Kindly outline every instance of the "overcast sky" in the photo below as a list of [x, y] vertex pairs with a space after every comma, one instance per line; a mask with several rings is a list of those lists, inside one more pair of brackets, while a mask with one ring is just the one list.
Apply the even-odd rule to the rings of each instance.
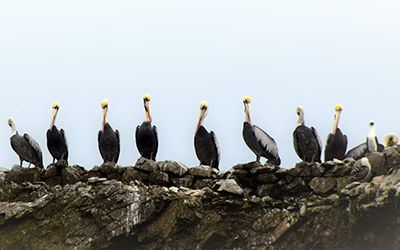
[[0, 8], [0, 165], [8, 167], [20, 162], [9, 145], [10, 129], [4, 122], [9, 115], [15, 118], [19, 132], [31, 134], [41, 145], [46, 164], [52, 160], [46, 146], [46, 131], [49, 125], [52, 101], [57, 100], [62, 104], [56, 125], [65, 129], [68, 137], [71, 163], [81, 164], [88, 168], [102, 162], [97, 145], [97, 134], [101, 124], [100, 102], [104, 97], [110, 100], [109, 123], [121, 133], [120, 165], [132, 165], [139, 156], [134, 142], [134, 130], [144, 119], [142, 100], [144, 92], [152, 95], [151, 105], [153, 120], [159, 131], [159, 160], [173, 159], [192, 166], [198, 163], [194, 150], [193, 139], [200, 100], [209, 101], [209, 114], [204, 124], [207, 129], [215, 131], [220, 143], [222, 160], [220, 168], [226, 170], [236, 163], [252, 161], [256, 158], [244, 144], [241, 133], [244, 117], [242, 99], [244, 95], [252, 96], [253, 122], [276, 139], [284, 167], [291, 167], [298, 159], [293, 149], [292, 134], [296, 120], [295, 107], [300, 104], [304, 107], [306, 124], [316, 127], [324, 142], [332, 127], [333, 109], [336, 101], [345, 104], [340, 128], [349, 136], [349, 147], [363, 142], [368, 132], [368, 120], [375, 120], [377, 133], [380, 139], [389, 132], [400, 132], [400, 103], [398, 99], [400, 76], [400, 3], [396, 1], [349, 0], [343, 1], [238, 1], [226, 0], [178, 1], [171, 0], [137, 1], [107, 1], [1, 0]]

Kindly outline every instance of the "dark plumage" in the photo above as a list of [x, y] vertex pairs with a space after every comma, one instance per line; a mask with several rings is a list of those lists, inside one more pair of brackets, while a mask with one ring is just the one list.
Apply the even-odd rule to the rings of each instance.
[[156, 161], [156, 157], [158, 150], [158, 134], [156, 126], [152, 126], [152, 122], [149, 103], [151, 99], [150, 95], [145, 94], [143, 98], [144, 107], [145, 111], [145, 121], [139, 126], [137, 126], [135, 135], [137, 148], [141, 156], [147, 159]]
[[375, 134], [374, 123], [375, 122], [370, 122], [369, 127], [370, 125], [370, 131], [367, 138], [366, 137], [366, 142], [363, 143], [349, 150], [345, 156], [345, 158], [352, 158], [356, 160], [358, 160], [364, 157], [369, 153], [379, 151], [377, 152], [381, 152], [384, 150], [384, 146], [378, 142], [378, 139]]
[[117, 130], [113, 130], [109, 123], [105, 123], [104, 130], [100, 130], [98, 134], [98, 144], [100, 152], [101, 155], [104, 161], [104, 163], [109, 162], [117, 163], [119, 158], [120, 150], [120, 138], [119, 131]]
[[265, 131], [255, 125], [252, 125], [251, 120], [250, 104], [251, 100], [249, 96], [245, 96], [243, 100], [244, 105], [245, 117], [245, 121], [243, 125], [242, 135], [244, 140], [246, 144], [252, 151], [256, 156], [256, 161], [260, 163], [260, 157], [263, 157], [267, 159], [267, 163], [279, 166], [281, 162], [278, 151], [277, 145], [274, 139], [268, 135]]
[[350, 181], [364, 182], [370, 180], [372, 175], [370, 162], [369, 162], [368, 158], [364, 157], [362, 159], [358, 161], [354, 164], [353, 168], [350, 173]]
[[298, 156], [305, 162], [321, 162], [321, 149], [322, 147], [319, 136], [315, 128], [311, 127], [312, 128], [305, 126], [304, 116], [304, 112], [301, 106], [296, 108], [296, 113], [298, 117], [295, 129], [293, 133], [293, 141], [295, 150]]
[[216, 137], [215, 133], [212, 131], [208, 132], [206, 128], [201, 125], [208, 112], [208, 103], [204, 101], [200, 105], [200, 111], [198, 123], [195, 134], [194, 141], [195, 150], [197, 157], [200, 161], [200, 165], [206, 165], [216, 169], [219, 169], [220, 154]]
[[13, 131], [10, 140], [11, 146], [15, 152], [16, 152], [20, 159], [20, 165], [22, 168], [23, 160], [29, 162], [29, 166], [32, 164], [39, 168], [44, 168], [43, 164], [42, 153], [41, 149], [39, 145], [32, 137], [27, 134], [22, 135], [24, 136], [19, 135], [16, 129], [15, 124], [12, 118], [9, 118], [8, 121], [9, 126], [11, 127]]
[[67, 142], [64, 130], [63, 129], [59, 130], [58, 129], [54, 124], [60, 107], [60, 103], [58, 102], [53, 102], [52, 105], [52, 109], [53, 109], [50, 127], [47, 131], [46, 135], [47, 139], [47, 146], [49, 151], [53, 158], [53, 165], [56, 159], [58, 161], [63, 160], [68, 164], [68, 149]]
[[137, 148], [141, 156], [147, 159], [154, 160], [155, 162], [158, 149], [158, 137], [157, 130], [156, 126], [152, 126], [150, 122], [144, 122], [139, 126], [137, 126], [135, 136], [136, 134], [136, 142]]
[[103, 117], [102, 130], [99, 131], [98, 136], [98, 144], [100, 153], [104, 161], [104, 163], [109, 162], [117, 163], [119, 158], [120, 150], [120, 135], [118, 130], [114, 131], [108, 122], [106, 122], [106, 118], [108, 110], [108, 100], [104, 99], [101, 104], [103, 112]]
[[64, 130], [63, 129], [59, 130], [55, 125], [50, 129], [49, 128], [46, 135], [47, 137], [47, 146], [49, 151], [53, 158], [53, 163], [54, 163], [56, 159], [57, 161], [64, 160], [68, 163], [68, 148]]
[[345, 155], [346, 153], [348, 140], [346, 135], [343, 135], [340, 129], [338, 127], [335, 134], [330, 133], [327, 140], [327, 144], [325, 150], [325, 161], [330, 161], [336, 159], [341, 160], [345, 159]]

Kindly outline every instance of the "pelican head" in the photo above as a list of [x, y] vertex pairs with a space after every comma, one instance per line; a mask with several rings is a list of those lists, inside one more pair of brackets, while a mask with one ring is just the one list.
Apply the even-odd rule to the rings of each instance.
[[145, 102], [149, 102], [151, 100], [151, 96], [150, 95], [146, 93], [145, 95], [144, 93], [143, 99]]
[[109, 100], [108, 99], [104, 99], [101, 101], [101, 105], [102, 109], [107, 109], [109, 104]]
[[50, 129], [53, 128], [57, 114], [60, 107], [60, 103], [58, 101], [54, 101], [52, 104], [52, 110], [53, 108], [52, 114], [50, 126]]
[[251, 117], [250, 104], [251, 100], [250, 96], [245, 96], [243, 99], [243, 101], [245, 109], [245, 121], [250, 124], [251, 124]]
[[298, 115], [298, 119], [296, 125], [296, 129], [299, 126], [304, 125], [304, 114], [303, 107], [299, 105], [296, 109], [296, 114]]
[[303, 107], [299, 105], [299, 107], [298, 105], [296, 109], [296, 113], [298, 116], [302, 116], [300, 115], [304, 114]]
[[385, 148], [391, 147], [396, 145], [398, 144], [398, 140], [399, 140], [397, 135], [395, 133], [391, 133], [389, 134], [384, 138], [384, 142], [383, 143]]
[[55, 101], [52, 103], [52, 109], [57, 109], [58, 110], [59, 109], [61, 104], [59, 103], [61, 102]]
[[343, 109], [343, 105], [341, 103], [337, 103], [335, 106], [335, 111], [337, 112], [341, 112]]
[[15, 122], [13, 118], [11, 117], [9, 117], [6, 122], [7, 122], [7, 124], [11, 127], [12, 131], [12, 135], [18, 134], [17, 133]]
[[375, 123], [372, 119], [370, 122], [369, 120], [369, 126], [370, 128], [374, 127]]
[[246, 96], [243, 98], [243, 102], [246, 104], [249, 104], [251, 101], [251, 97], [250, 96]]

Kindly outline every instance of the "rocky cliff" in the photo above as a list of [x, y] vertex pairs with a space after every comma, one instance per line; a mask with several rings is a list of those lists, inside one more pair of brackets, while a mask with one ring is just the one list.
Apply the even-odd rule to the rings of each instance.
[[354, 182], [351, 171], [361, 163], [350, 160], [313, 164], [300, 163], [291, 169], [260, 165], [256, 163], [240, 164], [224, 173], [204, 167], [189, 168], [179, 163], [170, 161], [156, 162], [141, 159], [132, 167], [121, 167], [107, 164], [95, 167], [90, 172], [79, 166], [50, 165], [46, 170], [30, 169], [15, 167], [10, 170], [1, 169], [0, 174], [0, 249], [84, 249], [93, 248], [118, 249], [305, 249], [397, 249], [400, 242], [400, 174], [397, 170], [400, 165], [400, 148], [392, 147], [382, 153], [375, 153], [368, 156], [373, 173], [360, 182]]

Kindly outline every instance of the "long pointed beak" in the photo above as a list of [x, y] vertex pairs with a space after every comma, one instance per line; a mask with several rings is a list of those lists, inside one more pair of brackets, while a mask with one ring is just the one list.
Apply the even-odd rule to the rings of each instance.
[[197, 133], [197, 132], [201, 126], [205, 116], [206, 112], [206, 110], [200, 110], [199, 115], [199, 117], [195, 133]]
[[103, 108], [102, 111], [102, 130], [104, 131], [105, 126], [106, 122], [106, 118], [108, 110], [108, 108]]
[[333, 128], [333, 135], [335, 135], [336, 134], [340, 119], [341, 112], [340, 111], [336, 111], [335, 114]]
[[246, 103], [244, 104], [245, 108], [246, 121], [251, 124], [252, 124], [251, 121], [251, 112], [249, 103]]
[[147, 122], [151, 122], [152, 120], [150, 109], [149, 102], [150, 101], [144, 100], [144, 106], [146, 114], [146, 120]]
[[50, 126], [50, 129], [52, 129], [54, 125], [55, 121], [58, 111], [58, 109], [53, 109], [52, 114]]

